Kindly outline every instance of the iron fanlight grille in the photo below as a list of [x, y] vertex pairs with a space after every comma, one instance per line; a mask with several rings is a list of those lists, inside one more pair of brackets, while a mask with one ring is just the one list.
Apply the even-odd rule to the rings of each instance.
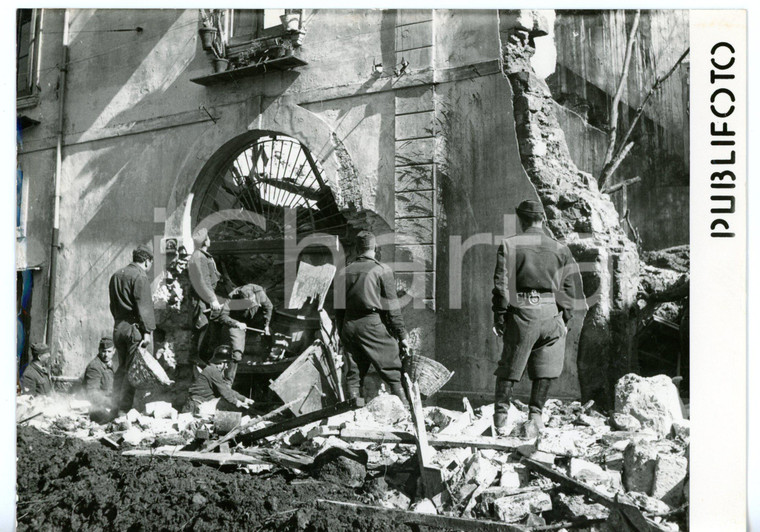
[[247, 220], [228, 220], [213, 226], [208, 232], [213, 242], [226, 242], [282, 239], [284, 235], [285, 211], [292, 208], [296, 215], [296, 230], [299, 238], [317, 232], [342, 236], [345, 232], [346, 222], [337, 207], [332, 192], [323, 179], [321, 170], [306, 147], [297, 140], [287, 136], [271, 134], [260, 137], [230, 158], [212, 182], [201, 200], [197, 222], [221, 210], [245, 210], [262, 216], [266, 222], [266, 230]]

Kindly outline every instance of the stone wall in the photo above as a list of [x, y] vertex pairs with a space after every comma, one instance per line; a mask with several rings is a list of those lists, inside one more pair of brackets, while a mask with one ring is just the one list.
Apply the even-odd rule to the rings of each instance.
[[[600, 193], [594, 178], [576, 167], [569, 153], [564, 133], [558, 122], [554, 99], [545, 81], [536, 76], [530, 61], [535, 49], [535, 41], [548, 33], [546, 19], [538, 11], [500, 12], [501, 23], [500, 27], [505, 74], [512, 86], [516, 129], [522, 163], [546, 210], [549, 228], [556, 237], [568, 244], [581, 268], [585, 291], [590, 308], [585, 317], [580, 334], [577, 363], [583, 400], [593, 399], [602, 406], [609, 406], [613, 387], [617, 378], [636, 367], [634, 338], [635, 330], [635, 301], [638, 285], [638, 255], [635, 247], [620, 227], [618, 214], [608, 196]], [[570, 324], [569, 342], [577, 337], [581, 324], [577, 317]]]

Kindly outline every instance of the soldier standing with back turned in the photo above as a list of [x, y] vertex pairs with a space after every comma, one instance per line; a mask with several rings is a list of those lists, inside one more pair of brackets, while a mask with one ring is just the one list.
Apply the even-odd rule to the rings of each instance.
[[567, 325], [575, 310], [587, 310], [580, 273], [568, 247], [545, 234], [543, 227], [544, 213], [542, 205], [538, 201], [527, 200], [520, 203], [516, 210], [522, 234], [503, 239], [498, 251], [493, 293], [494, 332], [504, 338], [502, 358], [496, 371], [494, 422], [497, 432], [505, 427], [514, 384], [520, 381], [527, 367], [532, 386], [529, 408], [529, 419], [524, 428], [527, 437], [535, 437], [543, 427], [542, 412], [552, 382], [560, 376], [563, 368]]
[[397, 299], [394, 275], [390, 267], [375, 259], [376, 238], [370, 231], [362, 231], [357, 236], [356, 247], [359, 257], [347, 266], [336, 279], [336, 283], [345, 283], [345, 309], [336, 310], [339, 332], [345, 349], [347, 370], [346, 377], [350, 397], [361, 399], [361, 391], [365, 376], [372, 365], [394, 395], [398, 396], [404, 404], [408, 403], [401, 381], [402, 364], [399, 351], [408, 349], [407, 335]]

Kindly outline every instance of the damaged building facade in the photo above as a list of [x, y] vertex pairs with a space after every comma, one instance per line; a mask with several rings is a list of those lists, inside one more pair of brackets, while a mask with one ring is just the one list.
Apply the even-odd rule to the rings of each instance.
[[[688, 243], [688, 68], [684, 63], [646, 107], [636, 146], [610, 182], [641, 177], [641, 181], [609, 196], [600, 192], [595, 180], [605, 146], [604, 122], [619, 78], [628, 21], [623, 11], [576, 14], [522, 11], [400, 10], [302, 10], [295, 29], [287, 30], [277, 10], [232, 10], [224, 13], [227, 71], [215, 73], [213, 51], [204, 50], [200, 33], [205, 21], [199, 10], [44, 10], [22, 10], [19, 67], [19, 199], [17, 269], [25, 313], [25, 339], [51, 341], [62, 375], [81, 375], [100, 337], [112, 330], [106, 289], [110, 275], [130, 261], [132, 248], [147, 243], [155, 249], [154, 288], [158, 291], [179, 246], [192, 251], [192, 231], [201, 223], [211, 224], [212, 252], [235, 283], [255, 282], [268, 288], [277, 307], [287, 300], [288, 245], [301, 261], [319, 264], [333, 260], [362, 228], [384, 236], [380, 258], [394, 266], [413, 348], [456, 372], [441, 394], [491, 397], [502, 341], [492, 334], [491, 293], [496, 248], [502, 236], [515, 233], [514, 208], [523, 199], [541, 199], [554, 235], [568, 242], [582, 268], [591, 310], [571, 323], [564, 372], [553, 392], [564, 398], [608, 396], [617, 377], [636, 369], [634, 323], [640, 257], [630, 227], [635, 227], [645, 250]], [[629, 120], [651, 84], [682, 52], [672, 41], [687, 42], [687, 14], [645, 11], [622, 104]], [[190, 327], [184, 307], [157, 300], [160, 320], [182, 361], [187, 357]], [[620, 223], [627, 210], [631, 225]]]

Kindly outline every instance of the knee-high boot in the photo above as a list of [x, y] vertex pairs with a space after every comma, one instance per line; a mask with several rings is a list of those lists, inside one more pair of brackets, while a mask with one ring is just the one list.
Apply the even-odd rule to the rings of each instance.
[[514, 381], [497, 378], [495, 392], [494, 415], [494, 426], [498, 429], [504, 426], [507, 421], [507, 417], [511, 400]]

